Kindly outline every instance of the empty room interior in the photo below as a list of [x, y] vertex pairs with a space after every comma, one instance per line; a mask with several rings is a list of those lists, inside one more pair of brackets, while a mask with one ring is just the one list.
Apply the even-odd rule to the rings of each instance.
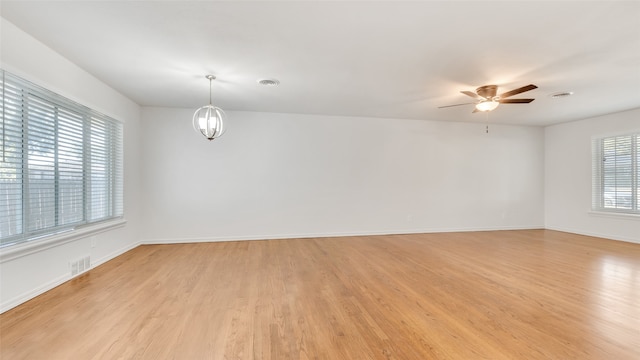
[[0, 158], [0, 359], [590, 359], [640, 360], [640, 1], [0, 1], [0, 65], [2, 73], [2, 114]]

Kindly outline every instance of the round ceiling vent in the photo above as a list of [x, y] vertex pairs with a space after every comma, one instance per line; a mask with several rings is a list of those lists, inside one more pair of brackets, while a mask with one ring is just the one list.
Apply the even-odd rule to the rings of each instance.
[[570, 96], [574, 94], [574, 92], [561, 92], [559, 93], [551, 94], [550, 97], [555, 98], [561, 98]]
[[258, 83], [259, 84], [265, 86], [277, 86], [281, 83], [278, 80], [274, 79], [261, 79], [257, 81]]

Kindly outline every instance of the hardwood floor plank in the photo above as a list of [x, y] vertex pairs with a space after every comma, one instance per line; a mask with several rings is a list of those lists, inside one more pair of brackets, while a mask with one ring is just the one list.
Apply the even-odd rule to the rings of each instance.
[[640, 245], [546, 230], [507, 231], [323, 238], [141, 246], [0, 316], [0, 359], [404, 359], [640, 359]]

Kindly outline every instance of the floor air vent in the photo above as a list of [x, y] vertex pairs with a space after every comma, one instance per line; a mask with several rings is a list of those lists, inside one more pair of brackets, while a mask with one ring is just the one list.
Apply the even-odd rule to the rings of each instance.
[[80, 274], [89, 270], [91, 265], [90, 256], [86, 256], [79, 259], [70, 262], [71, 274], [71, 276], [75, 276]]

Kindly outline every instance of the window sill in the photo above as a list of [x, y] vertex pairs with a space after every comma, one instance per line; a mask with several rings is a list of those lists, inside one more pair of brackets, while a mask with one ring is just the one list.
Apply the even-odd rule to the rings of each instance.
[[34, 240], [21, 243], [3, 248], [0, 248], [0, 263], [6, 262], [35, 253], [73, 241], [117, 228], [124, 227], [127, 221], [123, 218], [119, 219], [88, 226]]
[[594, 211], [588, 211], [589, 215], [599, 217], [613, 218], [622, 219], [635, 220], [640, 221], [640, 214], [635, 214], [619, 212]]

